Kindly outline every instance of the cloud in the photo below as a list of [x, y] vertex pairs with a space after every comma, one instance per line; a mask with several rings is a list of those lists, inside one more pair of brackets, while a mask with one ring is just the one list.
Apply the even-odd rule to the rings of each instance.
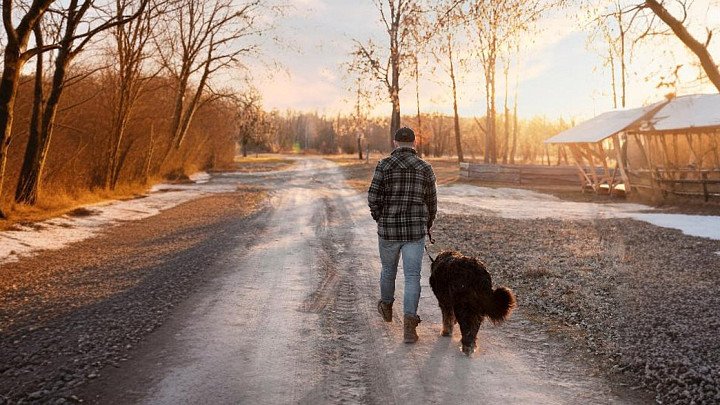
[[334, 82], [335, 81], [337, 77], [336, 76], [333, 72], [328, 69], [324, 67], [322, 67], [319, 72], [319, 76], [330, 82]]
[[257, 85], [263, 95], [263, 100], [266, 108], [284, 110], [289, 109], [305, 111], [323, 111], [333, 114], [345, 109], [344, 90], [333, 83], [319, 73], [311, 76], [305, 76], [296, 72], [289, 76], [283, 75], [270, 80], [266, 80]]

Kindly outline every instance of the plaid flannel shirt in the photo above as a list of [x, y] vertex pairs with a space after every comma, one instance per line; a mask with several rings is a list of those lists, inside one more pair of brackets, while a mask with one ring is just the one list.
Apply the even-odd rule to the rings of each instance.
[[401, 147], [394, 150], [390, 156], [380, 161], [377, 166], [368, 193], [368, 203], [373, 218], [378, 224], [377, 234], [383, 239], [391, 241], [411, 241], [419, 239], [424, 236], [436, 217], [437, 207], [436, 180], [434, 173], [430, 164], [418, 157], [414, 149], [406, 147]]

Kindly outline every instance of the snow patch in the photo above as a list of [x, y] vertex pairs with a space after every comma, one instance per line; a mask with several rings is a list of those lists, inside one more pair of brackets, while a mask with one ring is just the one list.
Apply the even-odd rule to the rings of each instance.
[[209, 173], [202, 171], [203, 172], [198, 172], [191, 175], [189, 177], [190, 180], [198, 184], [202, 184], [207, 183], [211, 179], [211, 175]]
[[17, 261], [22, 257], [29, 256], [41, 250], [61, 248], [69, 244], [90, 238], [108, 227], [127, 221], [137, 220], [153, 216], [164, 210], [196, 198], [211, 194], [232, 192], [237, 189], [238, 177], [228, 176], [215, 180], [208, 174], [203, 172], [202, 174], [190, 176], [198, 182], [185, 184], [161, 184], [154, 186], [149, 194], [130, 200], [105, 202], [83, 207], [88, 210], [88, 215], [67, 215], [35, 223], [30, 226], [17, 225], [11, 230], [0, 232], [0, 264]]
[[702, 237], [716, 240], [720, 240], [720, 216], [708, 216], [675, 214], [649, 213], [636, 213], [631, 215], [632, 218], [644, 221], [657, 226], [679, 230], [688, 235]]
[[588, 220], [604, 218], [630, 218], [647, 222], [656, 226], [677, 229], [688, 235], [720, 240], [720, 216], [708, 216], [677, 214], [647, 213], [654, 208], [642, 204], [628, 203], [595, 203], [563, 201], [554, 196], [535, 192], [530, 190], [505, 188], [491, 188], [465, 185], [438, 186], [439, 209], [443, 212], [454, 214], [466, 214], [484, 211], [507, 219], [537, 219], [552, 218], [562, 220]]

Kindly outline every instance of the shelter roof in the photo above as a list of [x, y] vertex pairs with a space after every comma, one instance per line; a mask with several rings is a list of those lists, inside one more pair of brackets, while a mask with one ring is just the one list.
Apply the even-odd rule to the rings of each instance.
[[673, 99], [650, 118], [647, 127], [641, 127], [639, 132], [665, 131], [675, 131], [686, 130], [695, 128], [720, 127], [720, 94], [697, 94], [677, 97]]
[[706, 130], [713, 130], [720, 129], [720, 94], [696, 94], [676, 97], [668, 101], [663, 101], [644, 107], [631, 109], [617, 110], [606, 112], [546, 140], [545, 143], [557, 144], [562, 143], [594, 143], [599, 142], [619, 132], [630, 129], [638, 133], [651, 134], [655, 132], [684, 132], [701, 129]]
[[543, 142], [552, 144], [563, 143], [594, 143], [599, 142], [617, 133], [622, 131], [643, 119], [647, 114], [660, 105], [660, 103], [656, 103], [649, 106], [638, 108], [608, 111], [595, 117], [548, 139]]

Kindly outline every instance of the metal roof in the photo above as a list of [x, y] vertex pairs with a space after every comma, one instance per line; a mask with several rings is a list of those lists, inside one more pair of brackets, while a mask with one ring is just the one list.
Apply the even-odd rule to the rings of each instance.
[[608, 111], [548, 139], [543, 142], [547, 143], [596, 143], [626, 129], [637, 122], [659, 105], [658, 103], [648, 106], [639, 108]]
[[720, 94], [699, 94], [697, 95], [680, 96], [673, 99], [656, 113], [653, 116], [649, 121], [649, 128], [640, 128], [640, 132], [684, 130], [695, 128], [720, 127]]
[[599, 142], [615, 134], [632, 127], [636, 132], [650, 134], [657, 131], [685, 131], [697, 128], [709, 129], [713, 128], [720, 129], [720, 94], [700, 94], [675, 97], [669, 101], [664, 101], [640, 108], [610, 111], [599, 115], [574, 127], [544, 141], [551, 144], [566, 143], [594, 143]]

